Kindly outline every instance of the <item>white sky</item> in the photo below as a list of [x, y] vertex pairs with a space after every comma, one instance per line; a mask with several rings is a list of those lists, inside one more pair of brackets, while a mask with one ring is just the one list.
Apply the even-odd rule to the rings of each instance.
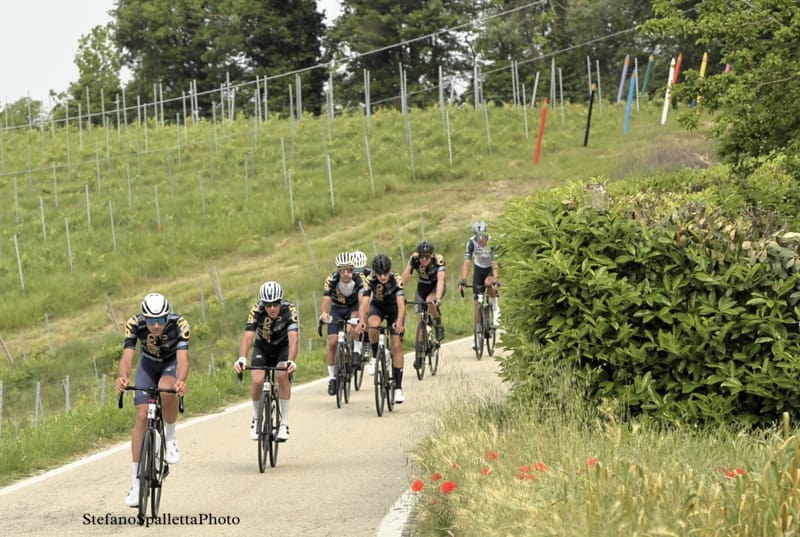
[[[0, 32], [0, 107], [27, 96], [42, 101], [47, 108], [49, 91], [54, 90], [58, 93], [66, 91], [70, 83], [78, 79], [78, 70], [74, 63], [80, 37], [89, 33], [92, 27], [111, 21], [108, 12], [115, 6], [115, 0], [1, 0], [0, 7], [3, 23]], [[340, 0], [317, 0], [319, 10], [325, 10], [328, 21], [339, 13]]]

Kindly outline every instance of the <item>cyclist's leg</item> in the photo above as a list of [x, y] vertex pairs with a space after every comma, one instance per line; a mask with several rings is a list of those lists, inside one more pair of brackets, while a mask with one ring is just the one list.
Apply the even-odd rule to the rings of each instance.
[[[361, 359], [361, 346], [362, 344], [360, 338], [354, 332], [356, 326], [348, 324], [346, 328], [348, 333], [353, 332], [353, 363], [354, 367], [360, 367]], [[349, 310], [348, 319], [357, 319], [359, 315], [358, 303], [355, 303]]]
[[[177, 444], [176, 433], [176, 423], [178, 411], [177, 394], [161, 393], [162, 407], [162, 413], [164, 421], [164, 434], [167, 447], [167, 462], [174, 465], [178, 462], [180, 457]], [[158, 387], [164, 389], [169, 389], [173, 388], [176, 381], [177, 369], [177, 359], [174, 359], [159, 365], [161, 369], [160, 377], [158, 383]]]
[[484, 284], [486, 287], [486, 299], [492, 307], [493, 315], [493, 325], [498, 326], [500, 319], [500, 312], [497, 289], [492, 285], [494, 278], [491, 269], [490, 269], [488, 274], [484, 280]]
[[[278, 439], [284, 441], [288, 439], [289, 433], [289, 411], [291, 395], [291, 380], [288, 371], [276, 371], [276, 380], [278, 384], [278, 402], [280, 409], [280, 421], [279, 426]], [[288, 343], [278, 349], [271, 355], [272, 359], [268, 361], [270, 366], [285, 366], [288, 356]]]
[[[265, 374], [265, 370], [251, 370], [251, 393], [252, 415], [250, 427], [250, 436], [251, 440], [258, 441], [257, 423], [259, 411], [259, 407]], [[264, 367], [267, 363], [264, 351], [256, 346], [253, 346], [251, 366], [256, 367]]]
[[398, 313], [395, 307], [388, 311], [386, 318], [389, 328], [391, 353], [392, 357], [392, 375], [394, 380], [395, 396], [395, 403], [401, 403], [405, 400], [402, 391], [402, 387], [404, 360], [404, 356], [402, 346], [402, 332], [394, 329], [393, 325], [398, 319]]
[[[143, 435], [147, 419], [147, 407], [149, 396], [145, 392], [136, 391], [134, 397], [135, 409], [135, 421], [132, 434], [131, 447], [132, 458], [131, 469], [131, 487], [125, 502], [130, 506], [138, 505], [139, 488], [138, 469], [141, 453], [141, 447]], [[134, 385], [142, 387], [157, 387], [157, 373], [151, 366], [155, 363], [150, 360], [142, 357], [137, 368], [135, 375]]]

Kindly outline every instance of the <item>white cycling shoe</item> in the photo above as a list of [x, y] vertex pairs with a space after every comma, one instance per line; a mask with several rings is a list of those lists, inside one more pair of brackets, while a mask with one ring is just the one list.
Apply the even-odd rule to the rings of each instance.
[[131, 486], [125, 498], [125, 503], [128, 507], [135, 508], [139, 506], [139, 490], [138, 479], [136, 484]]
[[177, 464], [180, 460], [180, 452], [179, 452], [177, 440], [174, 440], [167, 442], [166, 447], [165, 461], [169, 464]]

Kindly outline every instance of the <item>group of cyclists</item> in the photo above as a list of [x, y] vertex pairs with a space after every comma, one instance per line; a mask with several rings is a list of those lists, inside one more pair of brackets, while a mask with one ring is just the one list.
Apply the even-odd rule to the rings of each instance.
[[[402, 347], [406, 310], [405, 286], [415, 271], [419, 276], [414, 300], [427, 302], [433, 319], [436, 337], [440, 342], [445, 338], [440, 306], [446, 290], [446, 263], [430, 241], [424, 240], [417, 245], [402, 273], [392, 272], [392, 260], [385, 254], [377, 254], [369, 265], [367, 255], [361, 251], [342, 251], [335, 258], [336, 269], [325, 278], [319, 325], [327, 324], [326, 360], [329, 378], [327, 392], [336, 395], [335, 353], [341, 322], [349, 322], [355, 331], [353, 365], [362, 368], [362, 341], [372, 346], [371, 360], [366, 366], [368, 375], [374, 375], [378, 343], [377, 327], [386, 319], [389, 335], [395, 388], [394, 400], [398, 405], [406, 401], [402, 387], [404, 360]], [[166, 450], [165, 461], [170, 464], [178, 464], [180, 457], [175, 430], [177, 415], [177, 398], [185, 393], [189, 367], [188, 352], [191, 327], [182, 316], [172, 311], [168, 299], [159, 293], [149, 293], [142, 301], [140, 311], [126, 321], [123, 350], [115, 386], [120, 394], [128, 386], [137, 340], [141, 345], [141, 355], [135, 376], [135, 386], [173, 388], [176, 394], [163, 393]], [[247, 366], [247, 357], [252, 349], [251, 366], [280, 367], [277, 376], [281, 420], [276, 441], [288, 441], [292, 374], [297, 368], [299, 318], [296, 306], [285, 298], [282, 286], [277, 281], [267, 281], [260, 286], [257, 301], [250, 308], [234, 366], [237, 373], [242, 373]], [[474, 263], [472, 288], [485, 287], [493, 308], [495, 326], [500, 323], [500, 311], [497, 297], [498, 267], [486, 222], [476, 221], [466, 245], [459, 289], [463, 292], [470, 266]], [[147, 393], [137, 390], [135, 397], [136, 415], [131, 444], [132, 458], [132, 483], [125, 499], [126, 505], [137, 508], [139, 499], [138, 467], [142, 435], [147, 418]], [[257, 440], [256, 417], [265, 371], [254, 368], [251, 372], [251, 396], [253, 411], [250, 428], [250, 439]]]

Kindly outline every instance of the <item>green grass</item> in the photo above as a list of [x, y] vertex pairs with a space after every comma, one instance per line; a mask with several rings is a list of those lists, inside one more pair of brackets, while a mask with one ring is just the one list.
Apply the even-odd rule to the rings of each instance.
[[[551, 109], [539, 165], [532, 164], [540, 110], [528, 111], [529, 138], [525, 136], [523, 111], [517, 107], [489, 109], [489, 143], [482, 115], [468, 108], [449, 110], [454, 160], [451, 167], [439, 109], [413, 111], [411, 118], [416, 173], [412, 176], [402, 117], [392, 110], [374, 114], [368, 133], [376, 193], [372, 193], [364, 147], [365, 123], [359, 116], [338, 117], [333, 124], [308, 117], [293, 125], [284, 120], [258, 124], [246, 120], [181, 127], [131, 126], [120, 131], [85, 130], [81, 149], [76, 126], [70, 128], [68, 156], [66, 131], [0, 131], [0, 193], [7, 206], [0, 214], [0, 323], [3, 340], [15, 362], [0, 357], [0, 379], [3, 383], [3, 425], [0, 445], [0, 484], [33, 473], [127, 434], [130, 424], [127, 413], [99, 407], [99, 375], [114, 376], [122, 342], [109, 310], [119, 327], [137, 308], [142, 296], [153, 289], [164, 293], [192, 325], [190, 393], [186, 403], [191, 412], [206, 412], [246, 396], [226, 372], [206, 380], [212, 357], [219, 368], [229, 371], [249, 307], [262, 281], [276, 278], [301, 311], [301, 382], [325, 374], [323, 340], [316, 336], [316, 315], [322, 284], [338, 250], [359, 248], [371, 255], [377, 251], [392, 255], [398, 271], [421, 237], [433, 241], [448, 263], [450, 285], [445, 303], [445, 327], [450, 338], [468, 335], [470, 307], [454, 291], [471, 222], [479, 218], [494, 222], [508, 200], [557, 184], [599, 176], [615, 180], [663, 169], [707, 164], [711, 150], [702, 133], [685, 133], [675, 124], [660, 125], [658, 107], [646, 103], [633, 118], [629, 135], [622, 135], [623, 108], [607, 105], [602, 114], [595, 111], [589, 147], [582, 147], [586, 108], [567, 107], [565, 124]], [[35, 430], [31, 426], [36, 381], [41, 382], [45, 418]], [[291, 176], [295, 216], [304, 228], [292, 222], [281, 157], [282, 142]], [[61, 382], [69, 374], [73, 412], [65, 416]], [[324, 148], [330, 153], [336, 206], [331, 207]], [[21, 253], [25, 290], [21, 289], [15, 251], [15, 237]], [[49, 442], [64, 446], [57, 457], [38, 447]], [[108, 202], [113, 206], [117, 251], [113, 249]], [[69, 269], [65, 220], [68, 224], [74, 264]], [[217, 274], [223, 297], [215, 294], [211, 274]]]

